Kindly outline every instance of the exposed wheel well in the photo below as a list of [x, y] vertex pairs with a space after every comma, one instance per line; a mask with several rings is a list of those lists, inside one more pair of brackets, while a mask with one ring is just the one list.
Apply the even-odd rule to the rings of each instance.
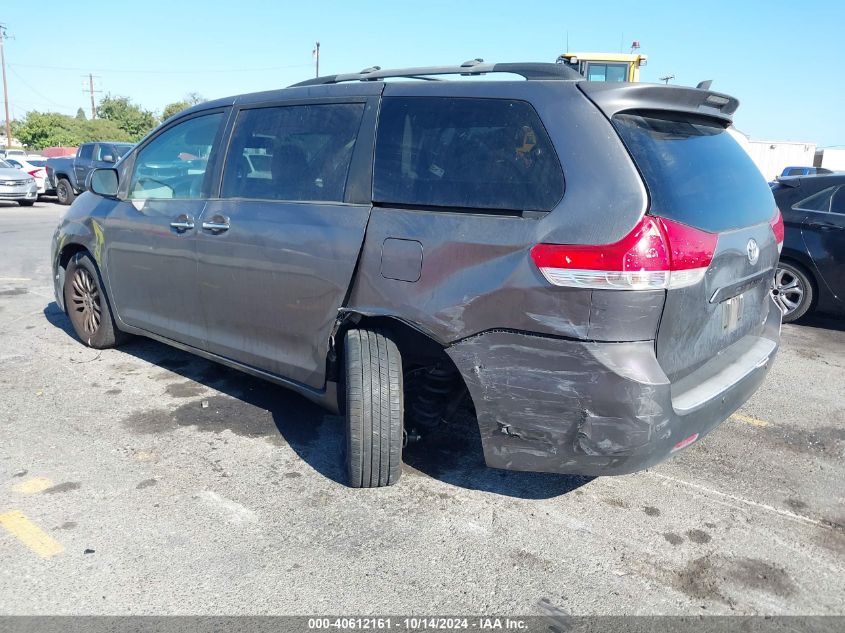
[[[334, 337], [335, 345], [331, 355], [328, 370], [330, 380], [339, 380], [343, 371], [343, 345], [346, 332], [353, 328], [362, 328], [381, 332], [395, 342], [401, 354], [404, 373], [406, 377], [405, 387], [406, 399], [411, 396], [406, 411], [406, 416], [410, 415], [410, 419], [421, 422], [420, 416], [436, 417], [446, 412], [455, 412], [447, 400], [466, 397], [472, 407], [473, 403], [463, 377], [441, 343], [400, 319], [389, 316], [371, 316], [354, 313], [349, 313], [337, 330]], [[420, 412], [420, 407], [413, 402], [415, 394], [421, 389], [426, 391], [425, 382], [439, 381], [441, 385], [452, 385], [443, 392], [442, 407], [435, 407], [435, 411], [424, 412]], [[431, 401], [431, 394], [439, 390], [435, 389], [428, 389], [427, 399]], [[420, 415], [414, 415], [416, 410]]]

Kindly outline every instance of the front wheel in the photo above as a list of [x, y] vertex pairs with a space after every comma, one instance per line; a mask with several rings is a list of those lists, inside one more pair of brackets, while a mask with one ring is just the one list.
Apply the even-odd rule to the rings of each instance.
[[781, 261], [777, 267], [771, 292], [774, 299], [783, 312], [783, 322], [788, 323], [794, 322], [806, 314], [813, 302], [813, 285], [806, 273], [800, 267]]
[[363, 329], [348, 331], [345, 338], [344, 354], [346, 395], [346, 460], [349, 485], [353, 487], [380, 487], [395, 484], [400, 477], [404, 410], [402, 365], [400, 353], [395, 343], [381, 333]]
[[100, 349], [114, 347], [122, 341], [125, 335], [116, 328], [109, 305], [102, 287], [100, 276], [95, 264], [87, 253], [76, 253], [68, 264], [65, 275], [64, 288], [65, 308], [78, 337], [90, 347]]
[[18, 200], [18, 204], [23, 207], [30, 207], [34, 205], [35, 201], [33, 200]]

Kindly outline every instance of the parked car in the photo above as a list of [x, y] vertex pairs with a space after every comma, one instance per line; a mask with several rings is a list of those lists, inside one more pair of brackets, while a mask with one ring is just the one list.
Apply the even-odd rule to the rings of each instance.
[[784, 322], [792, 322], [815, 310], [837, 314], [845, 314], [845, 174], [832, 174], [780, 179], [772, 192], [782, 212], [786, 229], [785, 240], [772, 291], [775, 299], [784, 312]]
[[25, 157], [28, 155], [26, 150], [20, 149], [0, 149], [0, 158], [5, 159], [11, 157]]
[[[150, 337], [280, 384], [345, 415], [347, 472], [351, 486], [384, 486], [398, 480], [404, 440], [437, 432], [461, 397], [473, 403], [486, 463], [495, 468], [591, 475], [626, 474], [650, 466], [701, 439], [747, 400], [763, 380], [778, 348], [781, 317], [770, 292], [783, 229], [771, 192], [751, 159], [726, 132], [738, 102], [727, 95], [678, 86], [587, 82], [577, 72], [557, 64], [492, 64], [473, 62], [459, 66], [382, 70], [313, 79], [282, 90], [215, 100], [184, 111], [152, 132], [113, 169], [97, 169], [55, 232], [52, 251], [56, 298], [80, 338], [92, 348], [114, 347], [129, 333]], [[528, 81], [417, 81], [418, 76], [475, 75], [520, 74]], [[269, 165], [255, 167], [257, 154], [269, 155]]]
[[28, 174], [13, 166], [4, 160], [0, 158], [0, 200], [9, 200], [17, 202], [21, 206], [32, 206], [37, 199], [38, 189], [35, 178]]
[[40, 156], [29, 155], [25, 158], [17, 157], [12, 157], [5, 159], [8, 164], [27, 173], [34, 178], [38, 187], [38, 196], [47, 193], [46, 176], [46, 164], [48, 159]]
[[819, 167], [813, 167], [789, 166], [784, 168], [780, 177], [803, 176], [821, 174], [828, 174], [833, 173], [831, 170]]
[[106, 142], [93, 142], [81, 144], [75, 156], [71, 158], [61, 157], [48, 159], [47, 166], [48, 189], [55, 192], [60, 204], [68, 205], [72, 203], [76, 196], [85, 189], [86, 176], [95, 168], [111, 166], [132, 148], [132, 144], [128, 143]]

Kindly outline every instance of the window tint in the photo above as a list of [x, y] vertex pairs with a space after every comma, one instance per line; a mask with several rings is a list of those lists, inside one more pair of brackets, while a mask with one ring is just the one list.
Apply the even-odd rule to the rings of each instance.
[[749, 156], [722, 126], [704, 119], [670, 118], [670, 115], [650, 116], [631, 114], [618, 114], [613, 117], [613, 123], [642, 173], [649, 190], [651, 213], [708, 231], [719, 232], [769, 221], [774, 214], [775, 204], [771, 189]]
[[841, 214], [845, 215], [845, 187], [839, 187], [833, 195], [830, 208], [831, 213]]
[[208, 162], [219, 127], [223, 119], [222, 112], [190, 119], [165, 130], [149, 142], [139, 153], [135, 161], [134, 170], [129, 189], [129, 197], [137, 199], [199, 199], [202, 195], [202, 186]]
[[251, 109], [240, 112], [227, 156], [223, 180], [222, 197], [298, 201], [342, 201], [353, 151], [364, 110], [364, 104], [320, 104]]
[[800, 201], [793, 205], [793, 208], [826, 212], [830, 210], [831, 197], [837, 187], [828, 187]]
[[374, 172], [374, 200], [381, 203], [420, 206], [525, 211], [549, 211], [558, 203], [564, 192], [564, 181], [560, 165], [547, 134], [534, 109], [526, 102], [494, 99], [407, 97], [383, 98], [377, 139]]
[[22, 164], [19, 162], [13, 159], [9, 158], [6, 162], [11, 166], [17, 168], [22, 168]]
[[791, 169], [787, 169], [785, 174], [782, 175], [788, 176], [804, 175], [804, 169], [802, 168], [793, 168]]
[[93, 156], [94, 146], [93, 144], [85, 144], [81, 146], [79, 156], [80, 159], [90, 160]]

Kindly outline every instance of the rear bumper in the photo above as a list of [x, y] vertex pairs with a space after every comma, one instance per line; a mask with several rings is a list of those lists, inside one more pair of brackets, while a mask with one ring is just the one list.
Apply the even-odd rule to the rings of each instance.
[[745, 403], [764, 379], [778, 348], [781, 314], [773, 304], [759, 334], [738, 341], [684, 380], [671, 384], [655, 358], [654, 342], [606, 343], [566, 340], [509, 332], [488, 332], [459, 342], [447, 350], [466, 382], [475, 406], [485, 458], [489, 467], [513, 470], [578, 474], [590, 476], [624, 474], [647, 468], [669, 457], [683, 440], [703, 437]]

